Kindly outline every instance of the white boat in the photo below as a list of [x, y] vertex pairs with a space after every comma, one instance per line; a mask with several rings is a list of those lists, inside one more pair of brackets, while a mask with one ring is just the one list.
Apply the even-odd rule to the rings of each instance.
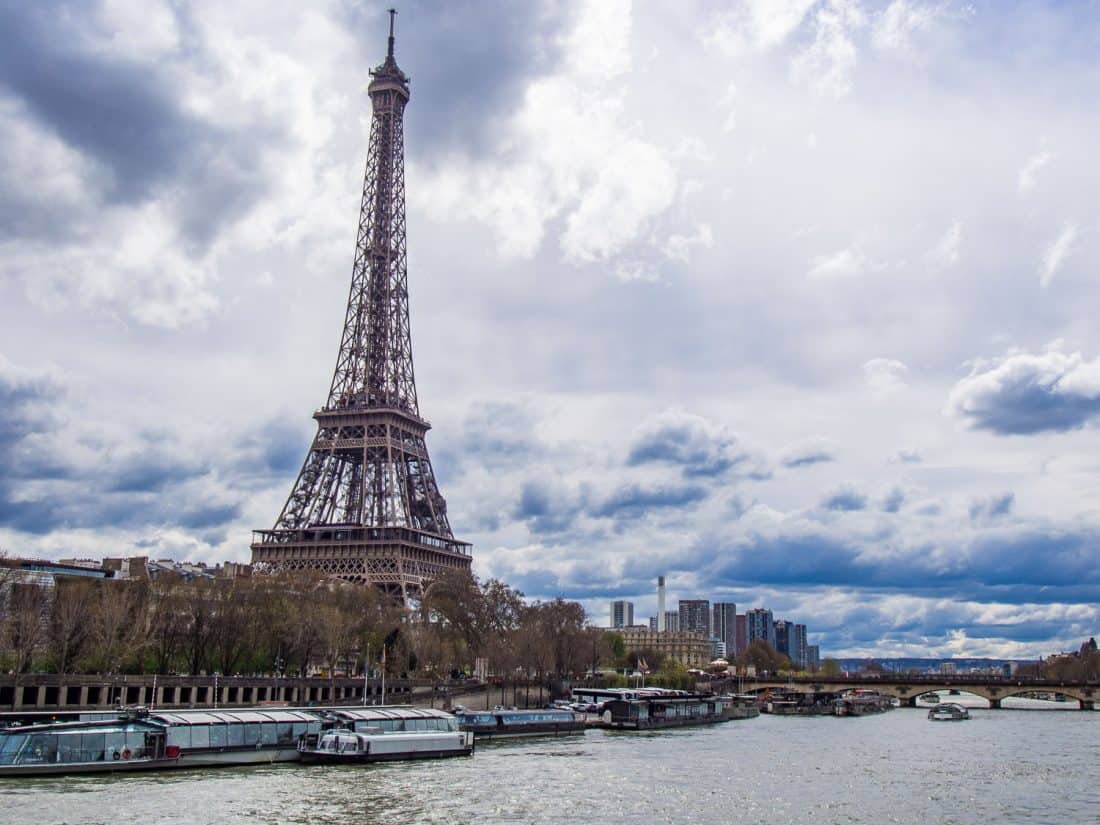
[[299, 744], [298, 751], [303, 762], [327, 764], [354, 764], [471, 755], [474, 745], [474, 733], [460, 730], [458, 720], [452, 715], [439, 710], [407, 707], [374, 707], [364, 708], [329, 709], [326, 720], [337, 726], [319, 735], [306, 735]]
[[970, 718], [967, 708], [957, 703], [942, 703], [929, 710], [928, 715], [928, 720], [939, 721], [959, 721], [966, 720]]

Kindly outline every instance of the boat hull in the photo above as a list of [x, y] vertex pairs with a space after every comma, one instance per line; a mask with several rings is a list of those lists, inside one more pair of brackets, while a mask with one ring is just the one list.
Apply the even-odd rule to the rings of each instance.
[[586, 726], [583, 720], [568, 724], [526, 725], [512, 727], [502, 726], [462, 726], [462, 730], [472, 732], [477, 740], [519, 738], [532, 737], [580, 735], [584, 733]]
[[473, 747], [465, 747], [461, 749], [426, 750], [410, 752], [372, 753], [347, 754], [316, 751], [301, 751], [301, 761], [305, 764], [344, 765], [355, 765], [381, 762], [444, 758], [472, 755]]

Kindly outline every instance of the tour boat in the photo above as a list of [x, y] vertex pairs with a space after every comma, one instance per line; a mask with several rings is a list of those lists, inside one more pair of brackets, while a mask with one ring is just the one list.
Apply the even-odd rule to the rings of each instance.
[[834, 715], [839, 716], [860, 716], [881, 713], [891, 710], [895, 707], [894, 698], [872, 690], [856, 689], [844, 693], [834, 701]]
[[114, 719], [94, 718], [84, 721], [23, 725], [0, 730], [0, 776], [14, 776], [137, 771], [293, 761], [298, 760], [297, 742], [306, 735], [320, 733], [323, 719], [311, 710], [283, 709], [150, 712], [142, 709], [120, 711]]
[[970, 715], [966, 707], [956, 703], [942, 703], [929, 710], [928, 715], [928, 720], [939, 721], [960, 721], [969, 719]]
[[460, 730], [458, 720], [450, 714], [437, 710], [407, 707], [331, 708], [326, 713], [326, 720], [337, 726], [319, 735], [306, 735], [297, 748], [303, 763], [352, 764], [469, 755], [473, 751], [474, 736], [472, 732]]
[[572, 711], [559, 708], [550, 708], [534, 710], [526, 710], [497, 708], [492, 711], [479, 711], [465, 710], [454, 714], [461, 730], [472, 732], [476, 739], [554, 735], [584, 734], [585, 722]]
[[622, 690], [618, 697], [603, 701], [601, 717], [595, 726], [609, 729], [632, 730], [642, 730], [726, 722], [737, 716], [726, 712], [734, 703], [730, 697], [691, 693], [685, 691], [654, 689]]

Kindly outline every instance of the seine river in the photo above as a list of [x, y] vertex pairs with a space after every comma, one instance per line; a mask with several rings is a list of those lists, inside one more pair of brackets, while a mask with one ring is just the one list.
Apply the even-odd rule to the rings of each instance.
[[472, 757], [429, 762], [396, 763], [359, 768], [286, 765], [102, 778], [0, 780], [0, 823], [443, 823], [526, 822], [581, 823], [983, 823], [1100, 823], [1100, 713], [973, 709], [970, 722], [933, 724], [922, 710], [901, 709], [879, 716], [852, 718], [763, 717], [714, 726], [644, 734], [589, 732], [584, 736], [483, 745]]

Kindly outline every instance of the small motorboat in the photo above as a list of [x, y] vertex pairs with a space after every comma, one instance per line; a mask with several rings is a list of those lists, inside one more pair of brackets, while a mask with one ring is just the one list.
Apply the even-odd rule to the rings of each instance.
[[959, 721], [966, 720], [970, 718], [967, 708], [957, 703], [941, 703], [928, 711], [928, 719], [934, 721]]

